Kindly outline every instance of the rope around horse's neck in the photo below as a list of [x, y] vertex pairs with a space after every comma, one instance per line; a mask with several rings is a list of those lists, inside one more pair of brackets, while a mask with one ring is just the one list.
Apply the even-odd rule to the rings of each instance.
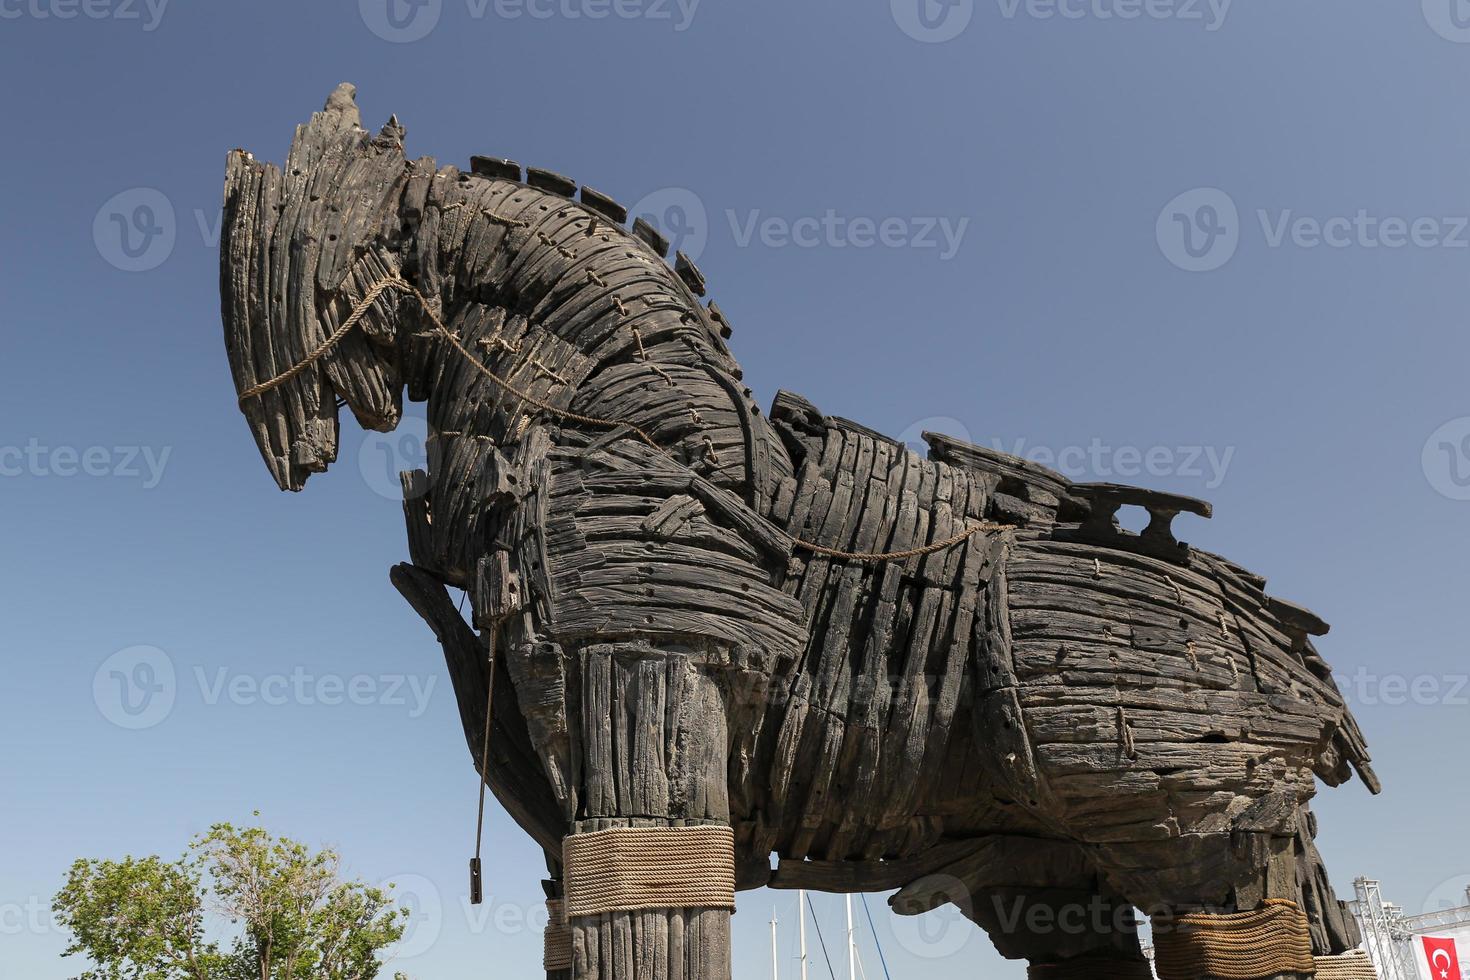
[[[245, 389], [239, 396], [240, 404], [271, 391], [292, 380], [327, 354], [351, 332], [383, 293], [391, 289], [415, 298], [432, 323], [436, 332], [449, 342], [477, 370], [494, 384], [534, 407], [561, 419], [607, 429], [625, 428], [633, 435], [659, 453], [669, 455], [646, 431], [631, 423], [578, 414], [551, 404], [519, 388], [484, 365], [443, 322], [420, 291], [409, 282], [396, 275], [388, 275], [374, 283], [340, 326], [303, 360], [275, 377]], [[977, 521], [965, 530], [944, 540], [906, 550], [886, 552], [852, 552], [831, 548], [793, 537], [793, 544], [802, 550], [831, 558], [862, 562], [896, 561], [933, 554], [956, 546], [983, 530], [1009, 530], [1010, 525], [987, 521]]]

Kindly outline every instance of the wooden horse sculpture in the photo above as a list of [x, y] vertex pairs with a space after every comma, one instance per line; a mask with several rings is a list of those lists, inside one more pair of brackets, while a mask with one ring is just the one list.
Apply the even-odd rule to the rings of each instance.
[[[726, 344], [731, 329], [688, 258], [665, 264], [666, 240], [607, 196], [551, 172], [477, 156], [468, 172], [406, 157], [396, 118], [374, 136], [360, 128], [352, 87], [343, 85], [297, 134], [282, 170], [238, 150], [229, 154], [222, 256], [223, 323], [241, 407], [276, 483], [293, 491], [335, 459], [341, 403], [368, 429], [392, 430], [407, 396], [428, 403], [430, 466], [403, 476], [410, 557], [391, 577], [443, 644], [473, 759], [491, 790], [549, 858], [549, 975], [606, 980], [727, 978], [734, 890], [762, 886], [840, 891], [895, 890], [893, 909], [912, 915], [952, 901], [1036, 977], [1148, 977], [1131, 910], [1153, 915], [1160, 972], [1166, 979], [1300, 977], [1358, 941], [1319, 860], [1308, 805], [1318, 779], [1337, 786], [1356, 772], [1377, 792], [1361, 735], [1310, 638], [1328, 627], [1310, 612], [1266, 595], [1264, 579], [1174, 539], [1171, 522], [1180, 511], [1210, 517], [1206, 503], [1118, 485], [1073, 483], [1050, 469], [942, 436], [928, 436], [928, 457], [785, 392], [762, 414]], [[1148, 528], [1133, 535], [1115, 520], [1121, 506], [1148, 510]], [[450, 603], [449, 587], [470, 594], [470, 623]]]

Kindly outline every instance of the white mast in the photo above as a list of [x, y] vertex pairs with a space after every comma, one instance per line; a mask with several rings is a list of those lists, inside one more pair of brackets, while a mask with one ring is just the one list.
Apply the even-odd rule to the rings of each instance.
[[779, 980], [779, 973], [777, 943], [777, 928], [778, 922], [774, 906], [770, 922], [771, 932], [772, 980]]
[[806, 920], [805, 890], [798, 890], [799, 939], [800, 959], [800, 980], [808, 980], [807, 963]]
[[856, 948], [855, 944], [852, 911], [851, 895], [849, 892], [846, 896], [846, 913], [849, 980], [857, 980], [856, 963]]

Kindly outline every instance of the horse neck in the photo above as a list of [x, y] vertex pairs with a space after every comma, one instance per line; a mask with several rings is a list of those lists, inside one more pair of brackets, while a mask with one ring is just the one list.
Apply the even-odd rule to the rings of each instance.
[[581, 426], [563, 413], [634, 425], [652, 435], [672, 456], [727, 486], [747, 484], [746, 462], [753, 418], [764, 424], [740, 380], [741, 370], [723, 342], [723, 320], [700, 304], [686, 283], [644, 243], [607, 218], [559, 196], [507, 180], [461, 175], [451, 169], [438, 172], [428, 192], [419, 238], [409, 250], [414, 272], [426, 291], [440, 298], [445, 324], [460, 342], [457, 346], [422, 329], [413, 337], [407, 369], [411, 397], [428, 399], [431, 425], [438, 431], [471, 433], [502, 444], [515, 442], [530, 420]]

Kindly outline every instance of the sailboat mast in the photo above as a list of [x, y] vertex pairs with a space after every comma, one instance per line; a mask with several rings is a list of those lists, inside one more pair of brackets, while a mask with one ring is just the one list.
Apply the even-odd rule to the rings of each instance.
[[848, 974], [849, 980], [857, 980], [856, 965], [856, 952], [852, 912], [851, 893], [846, 896], [846, 915], [848, 962]]
[[779, 980], [778, 950], [777, 941], [777, 928], [778, 922], [775, 908], [773, 907], [770, 923], [771, 931], [771, 950], [772, 972], [772, 980]]
[[808, 980], [807, 953], [806, 928], [806, 902], [804, 890], [798, 890], [799, 939], [800, 961], [800, 980]]

